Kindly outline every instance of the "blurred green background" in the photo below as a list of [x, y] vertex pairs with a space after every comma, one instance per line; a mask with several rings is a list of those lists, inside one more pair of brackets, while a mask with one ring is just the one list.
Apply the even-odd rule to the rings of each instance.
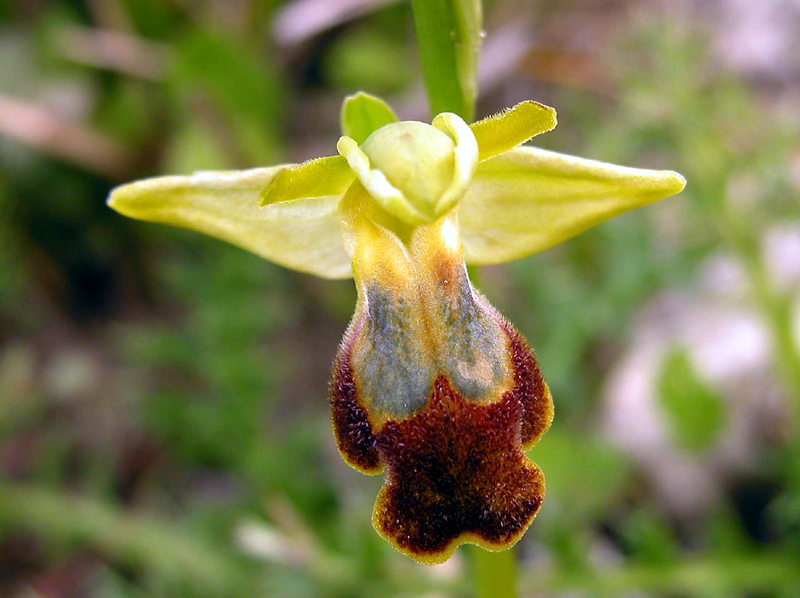
[[[370, 511], [381, 480], [354, 473], [339, 459], [331, 435], [325, 395], [330, 362], [356, 302], [353, 283], [324, 281], [289, 271], [202, 235], [126, 220], [104, 206], [113, 185], [151, 175], [265, 165], [335, 153], [341, 97], [358, 89], [385, 96], [403, 119], [428, 119], [408, 3], [377, 0], [1, 0], [0, 5], [0, 595], [13, 597], [274, 596], [470, 596], [470, 548], [461, 548], [447, 564], [428, 569], [394, 552], [371, 528]], [[677, 169], [690, 181], [682, 195], [604, 224], [539, 256], [475, 272], [476, 284], [533, 344], [556, 401], [556, 421], [530, 456], [545, 470], [549, 493], [541, 513], [519, 545], [520, 588], [525, 596], [800, 596], [800, 7], [794, 0], [562, 1], [486, 1], [479, 117], [529, 98], [557, 107], [560, 126], [536, 141], [545, 148], [632, 166]]]

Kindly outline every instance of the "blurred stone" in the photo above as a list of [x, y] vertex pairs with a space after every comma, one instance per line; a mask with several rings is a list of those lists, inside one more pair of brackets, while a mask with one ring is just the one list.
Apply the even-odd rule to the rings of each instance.
[[74, 401], [91, 394], [98, 389], [100, 374], [100, 367], [91, 353], [77, 349], [70, 349], [55, 355], [45, 373], [44, 382], [45, 389], [57, 400]]

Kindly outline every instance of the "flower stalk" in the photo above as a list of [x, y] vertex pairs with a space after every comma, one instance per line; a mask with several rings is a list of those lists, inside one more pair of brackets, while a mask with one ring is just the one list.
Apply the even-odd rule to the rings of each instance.
[[471, 559], [476, 595], [480, 598], [515, 598], [518, 594], [516, 551], [512, 548], [508, 550], [499, 552], [489, 552], [477, 549], [471, 550]]
[[412, 0], [412, 9], [417, 39], [417, 46], [426, 90], [432, 114], [450, 112], [458, 115], [469, 123], [473, 120], [477, 91], [477, 67], [482, 37], [482, 8], [480, 0]]

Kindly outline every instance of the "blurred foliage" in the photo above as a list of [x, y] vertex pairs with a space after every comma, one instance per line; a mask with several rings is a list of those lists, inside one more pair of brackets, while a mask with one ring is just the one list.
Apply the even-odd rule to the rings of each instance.
[[664, 361], [657, 382], [657, 392], [672, 434], [676, 442], [685, 449], [699, 452], [709, 448], [717, 439], [725, 423], [724, 399], [700, 378], [692, 363], [691, 356], [686, 350], [674, 349], [669, 353]]
[[[356, 298], [351, 283], [326, 282], [284, 270], [234, 248], [191, 233], [125, 220], [104, 207], [108, 190], [124, 180], [164, 173], [254, 166], [334, 152], [341, 96], [359, 90], [389, 95], [401, 118], [425, 117], [409, 6], [400, 2], [336, 20], [301, 41], [276, 43], [275, 24], [285, 27], [299, 2], [130, 0], [25, 2], [0, 1], [0, 96], [26, 103], [94, 135], [89, 144], [71, 128], [63, 150], [0, 136], [0, 595], [88, 596], [355, 596], [470, 595], [464, 550], [442, 568], [426, 569], [395, 553], [371, 530], [370, 509], [380, 481], [353, 474], [336, 455], [330, 433], [325, 396], [329, 365]], [[641, 2], [636, 17], [626, 10], [588, 11], [584, 2], [543, 3], [535, 10], [500, 0], [486, 4], [487, 45], [513, 25], [528, 24], [554, 52], [522, 47], [526, 59], [511, 68], [490, 64], [488, 71], [508, 70], [482, 92], [478, 113], [486, 115], [522, 99], [535, 98], [558, 108], [561, 125], [540, 140], [551, 149], [639, 167], [675, 168], [690, 181], [682, 196], [604, 224], [542, 255], [476, 273], [479, 286], [534, 345], [556, 401], [556, 423], [530, 455], [546, 472], [549, 494], [541, 514], [519, 546], [521, 587], [526, 595], [795, 596], [800, 583], [800, 455], [796, 433], [800, 401], [800, 371], [791, 323], [798, 288], [776, 284], [765, 264], [764, 239], [774, 225], [799, 224], [797, 84], [749, 78], [721, 64], [712, 50], [717, 25]], [[674, 431], [678, 450], [714, 482], [713, 496], [690, 513], [675, 511], [653, 480], [655, 464], [609, 437], [601, 422], [608, 407], [609, 380], [635, 342], [656, 298], [672, 293], [703, 297], [707, 259], [724, 252], [743, 269], [744, 294], [722, 300], [754, 310], [767, 332], [773, 358], [758, 381], [760, 405], [775, 395], [783, 401], [783, 429], [758, 416], [747, 424], [765, 440], [731, 462], [713, 461], [738, 404], [737, 390], [705, 380], [695, 351], [665, 351], [650, 382], [659, 414]], [[598, 51], [581, 56], [589, 65], [568, 85], [546, 73], [568, 43], [546, 35], [579, 14], [610, 34], [577, 34]], [[98, 138], [123, 155], [112, 173], [91, 164], [105, 164]], [[123, 36], [99, 48], [96, 33], [110, 30]]]

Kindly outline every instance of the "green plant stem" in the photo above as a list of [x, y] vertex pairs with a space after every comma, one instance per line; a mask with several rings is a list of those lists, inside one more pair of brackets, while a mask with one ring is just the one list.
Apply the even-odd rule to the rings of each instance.
[[432, 113], [453, 112], [469, 122], [473, 119], [477, 88], [477, 63], [482, 35], [482, 10], [480, 0], [412, 0], [412, 8], [422, 73]]
[[517, 575], [516, 554], [513, 548], [498, 552], [489, 552], [477, 547], [472, 547], [472, 559], [473, 571], [476, 594], [479, 598], [516, 598], [517, 594]]

